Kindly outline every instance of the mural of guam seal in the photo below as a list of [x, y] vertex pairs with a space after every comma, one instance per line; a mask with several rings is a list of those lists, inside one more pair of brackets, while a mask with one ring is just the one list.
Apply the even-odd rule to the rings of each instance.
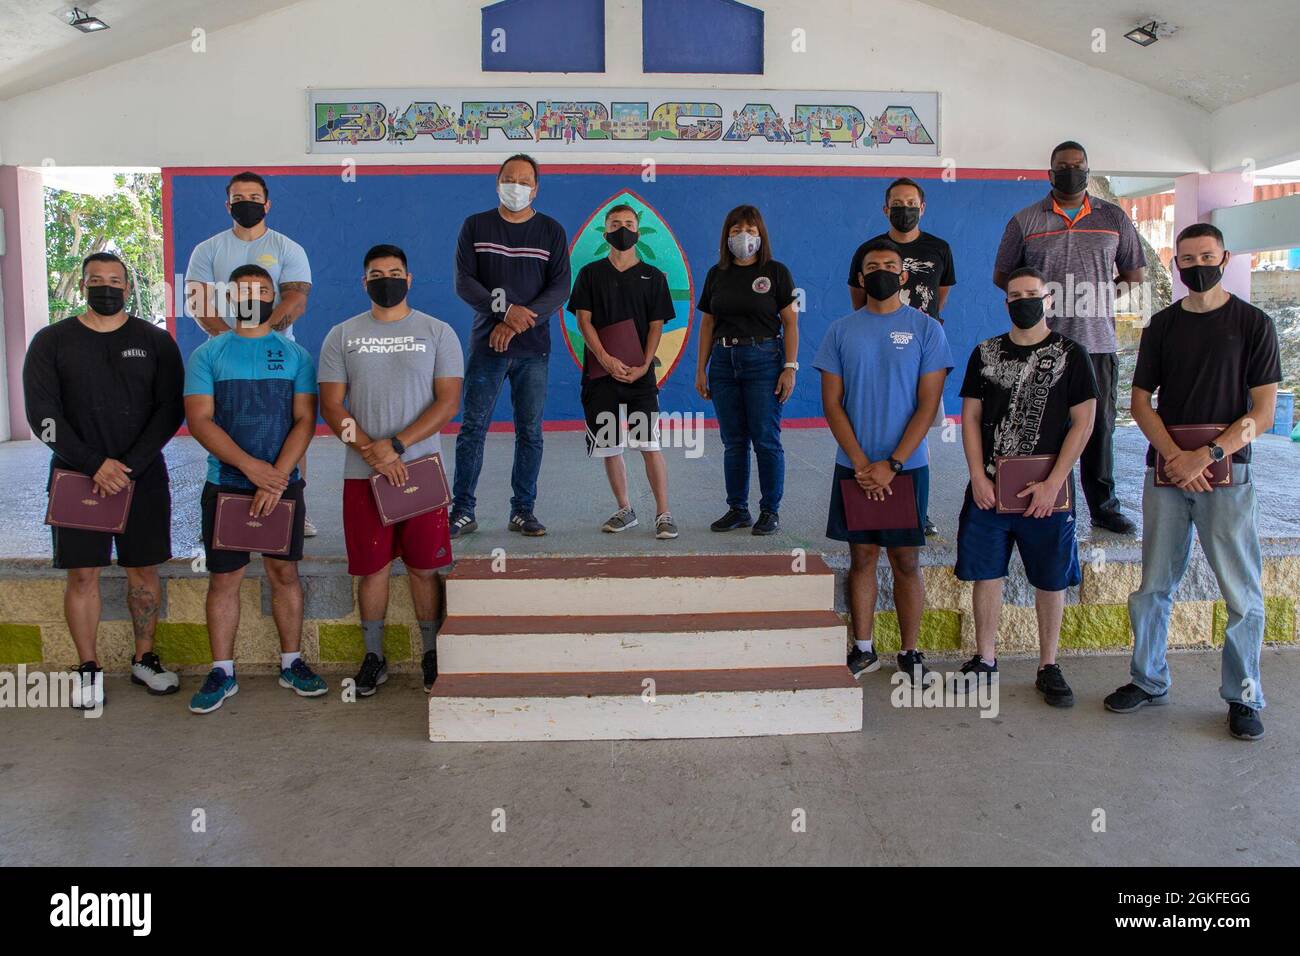
[[765, 276], [759, 276], [752, 282], [752, 288], [755, 293], [764, 294], [770, 290], [771, 286], [771, 280]]

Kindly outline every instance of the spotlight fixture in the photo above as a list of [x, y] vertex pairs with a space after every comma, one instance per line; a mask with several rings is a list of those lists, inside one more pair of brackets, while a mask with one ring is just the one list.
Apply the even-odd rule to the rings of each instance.
[[109, 25], [101, 19], [91, 15], [79, 8], [74, 6], [64, 14], [68, 24], [84, 33], [98, 32], [109, 29]]
[[1159, 25], [1157, 21], [1152, 20], [1144, 24], [1136, 26], [1125, 34], [1126, 38], [1143, 47], [1147, 47], [1157, 42]]

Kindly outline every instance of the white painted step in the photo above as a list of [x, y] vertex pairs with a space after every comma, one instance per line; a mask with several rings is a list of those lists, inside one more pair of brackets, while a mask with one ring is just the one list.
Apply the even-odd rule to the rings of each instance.
[[835, 666], [844, 664], [847, 644], [845, 624], [835, 612], [819, 611], [589, 616], [511, 617], [450, 615], [438, 634], [439, 674], [482, 673], [552, 673]]

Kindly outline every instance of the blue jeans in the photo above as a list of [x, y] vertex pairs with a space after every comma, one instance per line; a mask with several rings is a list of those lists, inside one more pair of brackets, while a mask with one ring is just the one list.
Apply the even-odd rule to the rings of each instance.
[[1265, 705], [1260, 678], [1260, 656], [1265, 624], [1265, 606], [1261, 582], [1262, 559], [1258, 533], [1258, 508], [1248, 465], [1232, 464], [1233, 485], [1199, 493], [1154, 485], [1154, 469], [1147, 468], [1143, 498], [1142, 585], [1128, 598], [1128, 609], [1135, 642], [1131, 666], [1132, 682], [1150, 694], [1164, 694], [1171, 685], [1165, 653], [1173, 595], [1186, 569], [1191, 551], [1193, 528], [1218, 582], [1228, 613], [1222, 660], [1220, 697], [1260, 710]]
[[533, 512], [543, 449], [542, 421], [549, 366], [549, 356], [507, 357], [485, 349], [471, 351], [465, 373], [462, 423], [456, 442], [452, 513], [475, 515], [475, 491], [483, 463], [484, 445], [493, 412], [505, 381], [509, 381], [515, 431], [515, 444], [512, 475], [511, 515]]
[[778, 512], [783, 495], [784, 473], [784, 452], [781, 440], [782, 405], [774, 392], [785, 362], [783, 341], [778, 338], [750, 346], [724, 347], [718, 344], [713, 347], [708, 368], [708, 384], [717, 413], [721, 441], [724, 447], [724, 474], [728, 506], [745, 511], [749, 511], [750, 450], [751, 444], [757, 459], [760, 490], [760, 510]]

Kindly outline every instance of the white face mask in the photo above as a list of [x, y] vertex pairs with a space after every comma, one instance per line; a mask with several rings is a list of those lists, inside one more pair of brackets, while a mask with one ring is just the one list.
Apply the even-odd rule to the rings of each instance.
[[761, 238], [757, 235], [746, 232], [739, 232], [728, 236], [728, 247], [734, 257], [738, 259], [745, 259], [755, 255], [759, 250], [761, 243]]
[[531, 199], [532, 187], [516, 183], [499, 183], [497, 188], [498, 196], [502, 205], [513, 212], [521, 211], [530, 205]]

